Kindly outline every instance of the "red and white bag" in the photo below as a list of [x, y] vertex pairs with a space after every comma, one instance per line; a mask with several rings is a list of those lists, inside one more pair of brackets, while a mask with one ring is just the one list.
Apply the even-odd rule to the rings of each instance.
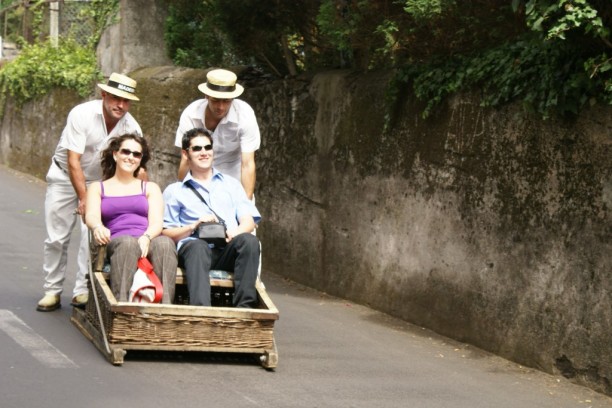
[[156, 274], [154, 273], [152, 265], [147, 258], [140, 258], [138, 262], [138, 269], [134, 276], [133, 283], [130, 289], [129, 296], [129, 302], [144, 303], [160, 303], [163, 295], [163, 287]]

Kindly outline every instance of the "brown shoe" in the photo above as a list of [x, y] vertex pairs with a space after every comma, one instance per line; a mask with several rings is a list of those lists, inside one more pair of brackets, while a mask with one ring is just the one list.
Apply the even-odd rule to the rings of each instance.
[[86, 305], [88, 301], [88, 295], [87, 293], [83, 293], [76, 296], [72, 298], [71, 304], [73, 307], [84, 308], [85, 308]]
[[38, 302], [36, 310], [43, 312], [48, 312], [53, 311], [61, 307], [60, 299], [60, 295], [53, 295], [47, 294]]

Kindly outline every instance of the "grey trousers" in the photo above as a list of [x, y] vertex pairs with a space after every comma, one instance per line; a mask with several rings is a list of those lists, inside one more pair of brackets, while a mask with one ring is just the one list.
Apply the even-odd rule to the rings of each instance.
[[[137, 263], [140, 256], [140, 249], [137, 239], [131, 236], [120, 236], [111, 240], [107, 247], [107, 255], [110, 260], [111, 268], [111, 289], [116, 299], [121, 302], [127, 302], [129, 298], [129, 293], [137, 267]], [[173, 240], [168, 237], [161, 235], [152, 239], [147, 257], [153, 266], [155, 273], [161, 281], [163, 289], [162, 303], [171, 304], [174, 298], [177, 263], [176, 245]]]
[[235, 307], [251, 308], [257, 306], [257, 292], [255, 286], [257, 278], [260, 252], [259, 241], [255, 235], [243, 233], [233, 238], [223, 250], [212, 250], [205, 241], [200, 239], [187, 241], [183, 244], [178, 252], [179, 265], [183, 268], [185, 272], [191, 305], [211, 306], [211, 295], [209, 271], [215, 269], [234, 272], [234, 294], [233, 303]]

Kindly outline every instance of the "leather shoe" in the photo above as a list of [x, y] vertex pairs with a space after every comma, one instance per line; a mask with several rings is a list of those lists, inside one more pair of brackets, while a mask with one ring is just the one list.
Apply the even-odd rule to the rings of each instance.
[[71, 303], [72, 306], [80, 308], [85, 308], [86, 305], [88, 301], [88, 293], [84, 293], [73, 297]]
[[38, 302], [36, 310], [43, 312], [47, 312], [55, 310], [61, 307], [60, 299], [59, 295], [46, 294], [42, 299]]

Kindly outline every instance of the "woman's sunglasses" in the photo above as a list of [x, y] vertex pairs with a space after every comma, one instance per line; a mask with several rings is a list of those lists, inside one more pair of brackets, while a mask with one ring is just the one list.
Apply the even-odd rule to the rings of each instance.
[[127, 156], [131, 155], [135, 158], [138, 159], [142, 158], [143, 154], [142, 152], [138, 151], [133, 151], [129, 149], [125, 148], [121, 148], [119, 151], [119, 153], [125, 156]]

